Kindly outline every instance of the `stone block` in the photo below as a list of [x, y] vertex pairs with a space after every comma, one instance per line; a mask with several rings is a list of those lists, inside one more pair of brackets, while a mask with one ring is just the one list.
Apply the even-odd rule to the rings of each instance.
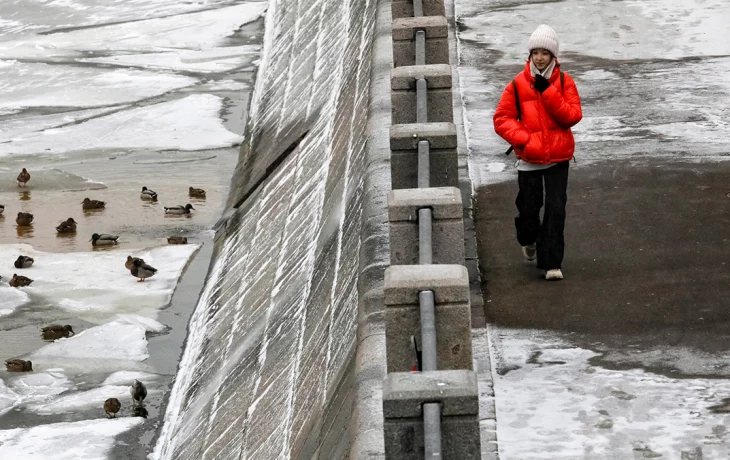
[[[427, 38], [425, 45], [426, 50], [425, 65], [442, 64], [450, 64], [448, 38]], [[393, 56], [393, 66], [397, 68], [404, 66], [412, 66], [416, 64], [415, 57], [415, 40], [395, 40], [392, 42]]]
[[445, 16], [422, 16], [420, 17], [404, 17], [393, 20], [392, 25], [392, 41], [415, 40], [415, 32], [418, 30], [424, 30], [426, 34], [426, 39], [433, 38], [448, 38], [448, 24]]
[[[415, 124], [417, 121], [417, 92], [414, 90], [392, 90], [391, 95], [391, 115], [393, 124]], [[426, 116], [428, 122], [453, 122], [453, 104], [452, 91], [449, 87], [439, 89], [431, 89], [427, 91], [427, 111]]]
[[[413, 0], [394, 0], [391, 5], [392, 19], [407, 17], [413, 17], [414, 15]], [[423, 0], [423, 16], [445, 16], [445, 9], [444, 0]]]
[[427, 207], [432, 209], [432, 264], [465, 264], [463, 238], [464, 232], [461, 214], [462, 209], [459, 190], [453, 187], [423, 188], [395, 190], [390, 192], [388, 201], [390, 237], [390, 265], [411, 265], [419, 263], [419, 229], [418, 210]]
[[455, 149], [457, 146], [457, 137], [455, 124], [451, 122], [431, 122], [427, 123], [393, 124], [390, 128], [390, 150], [417, 150], [418, 142], [424, 140], [429, 141], [431, 149]]
[[388, 372], [406, 372], [411, 370], [416, 361], [411, 339], [412, 335], [420, 339], [421, 333], [419, 299], [418, 292], [426, 290], [434, 291], [435, 302], [435, 322], [437, 349], [437, 369], [472, 369], [471, 334], [471, 315], [469, 299], [468, 275], [465, 267], [458, 265], [396, 265], [388, 268], [385, 275], [386, 331], [386, 359]]
[[[458, 186], [458, 154], [456, 149], [430, 149], [430, 186], [435, 187]], [[394, 189], [418, 188], [418, 160], [417, 149], [411, 150], [395, 151], [391, 152], [391, 188]]]
[[392, 90], [416, 90], [416, 80], [419, 78], [426, 78], [428, 89], [447, 88], [452, 88], [452, 69], [450, 65], [446, 64], [433, 64], [429, 65], [417, 65], [401, 67], [391, 69], [390, 78]]
[[480, 460], [481, 449], [476, 378], [472, 371], [437, 371], [433, 372], [388, 374], [384, 380], [383, 389], [385, 459], [424, 460], [424, 436], [423, 432], [422, 407], [424, 403], [438, 402], [442, 407], [441, 426], [441, 458], [445, 460]]

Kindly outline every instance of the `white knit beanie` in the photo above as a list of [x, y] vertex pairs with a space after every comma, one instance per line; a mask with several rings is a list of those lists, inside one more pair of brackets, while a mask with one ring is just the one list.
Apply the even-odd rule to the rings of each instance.
[[531, 35], [529, 42], [529, 51], [540, 48], [550, 51], [554, 57], [558, 57], [559, 46], [559, 42], [557, 34], [549, 25], [542, 24]]

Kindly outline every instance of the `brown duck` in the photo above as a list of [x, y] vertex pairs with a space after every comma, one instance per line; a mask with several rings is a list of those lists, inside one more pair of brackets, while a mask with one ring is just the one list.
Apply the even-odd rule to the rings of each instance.
[[75, 233], [77, 230], [77, 222], [73, 218], [69, 217], [66, 221], [64, 221], [56, 227], [57, 232], [62, 234], [65, 233]]
[[50, 341], [56, 340], [62, 338], [66, 338], [75, 335], [71, 325], [54, 325], [47, 326], [42, 328], [41, 331], [42, 338], [45, 340]]
[[31, 279], [27, 277], [20, 275], [14, 274], [12, 279], [8, 282], [11, 287], [22, 287], [29, 286], [34, 280]]
[[189, 187], [189, 197], [204, 198], [206, 197], [206, 193], [205, 190], [199, 188]]
[[17, 177], [18, 186], [25, 186], [30, 179], [30, 173], [25, 169], [27, 168], [23, 168], [19, 175]]
[[173, 236], [174, 237], [169, 237], [167, 238], [168, 244], [188, 244], [187, 237]]
[[29, 268], [33, 265], [34, 261], [35, 260], [31, 257], [27, 256], [19, 255], [17, 259], [15, 260], [14, 265], [16, 268], [20, 269]]
[[2, 215], [5, 209], [5, 205], [1, 204], [0, 205], [0, 215]]
[[116, 413], [118, 413], [121, 408], [121, 402], [116, 398], [108, 398], [104, 403], [104, 409], [106, 414], [108, 418], [116, 417]]
[[106, 202], [98, 200], [92, 200], [87, 197], [83, 200], [82, 204], [82, 208], [85, 210], [89, 210], [102, 209], [105, 207]]
[[33, 214], [29, 213], [22, 212], [18, 212], [16, 219], [16, 221], [17, 225], [22, 226], [30, 226], [34, 218]]
[[125, 263], [125, 267], [127, 270], [131, 270], [134, 265], [134, 262], [138, 260], [142, 262], [144, 265], [144, 261], [143, 259], [130, 256], [127, 256], [126, 262]]
[[14, 359], [6, 360], [5, 365], [8, 372], [27, 372], [32, 371], [32, 362], [29, 360]]

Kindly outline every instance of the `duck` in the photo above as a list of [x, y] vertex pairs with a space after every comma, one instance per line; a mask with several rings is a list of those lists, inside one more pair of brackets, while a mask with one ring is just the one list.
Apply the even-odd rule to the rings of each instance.
[[102, 234], [94, 233], [89, 241], [91, 241], [93, 246], [112, 245], [117, 243], [119, 236], [107, 234]]
[[189, 197], [205, 198], [206, 194], [205, 190], [199, 188], [189, 187]]
[[157, 201], [158, 195], [157, 193], [152, 190], [149, 189], [145, 186], [143, 186], [142, 189], [140, 196], [141, 199], [146, 200]]
[[8, 282], [11, 287], [22, 287], [29, 286], [34, 280], [31, 279], [27, 277], [20, 275], [14, 274], [12, 279]]
[[106, 202], [98, 200], [92, 200], [87, 197], [83, 200], [82, 204], [82, 208], [85, 210], [89, 210], [102, 209], [105, 207]]
[[131, 270], [134, 265], [134, 262], [138, 260], [144, 263], [144, 260], [140, 258], [129, 256], [128, 255], [125, 263], [125, 267], [127, 270]]
[[77, 229], [77, 223], [73, 218], [69, 217], [66, 221], [64, 221], [56, 227], [57, 233], [75, 233]]
[[195, 210], [195, 208], [189, 203], [184, 206], [180, 205], [171, 207], [164, 207], [165, 214], [170, 214], [181, 215], [190, 214], [190, 210]]
[[5, 205], [1, 204], [0, 205], [0, 215], [2, 215], [5, 209]]
[[22, 170], [17, 177], [18, 186], [25, 186], [30, 179], [30, 174], [27, 170], [26, 168], [22, 168]]
[[19, 255], [17, 259], [15, 260], [14, 265], [16, 268], [20, 269], [29, 268], [33, 265], [34, 261], [35, 260], [31, 257], [27, 256]]
[[148, 412], [146, 408], [142, 406], [137, 406], [133, 408], [133, 416], [138, 417], [147, 418], [148, 416]]
[[139, 402], [141, 404], [147, 395], [147, 390], [144, 384], [138, 380], [134, 380], [133, 384], [130, 387], [130, 392], [132, 396], [133, 400], [133, 404], [135, 405]]
[[172, 236], [174, 237], [169, 237], [167, 238], [168, 244], [188, 244], [187, 237], [176, 236]]
[[116, 398], [108, 398], [104, 403], [103, 407], [108, 418], [115, 418], [117, 414], [121, 408], [121, 402]]
[[6, 368], [8, 372], [28, 372], [32, 371], [32, 363], [30, 360], [14, 359], [8, 359], [5, 363]]
[[140, 260], [135, 260], [133, 266], [130, 271], [133, 276], [139, 278], [139, 282], [144, 282], [145, 279], [153, 276], [158, 270], [145, 263]]
[[54, 324], [41, 328], [41, 334], [44, 340], [50, 341], [62, 338], [66, 338], [75, 335], [75, 333], [71, 325], [58, 325]]
[[18, 212], [16, 219], [16, 221], [17, 225], [22, 226], [30, 226], [34, 218], [33, 214], [29, 213], [22, 212]]

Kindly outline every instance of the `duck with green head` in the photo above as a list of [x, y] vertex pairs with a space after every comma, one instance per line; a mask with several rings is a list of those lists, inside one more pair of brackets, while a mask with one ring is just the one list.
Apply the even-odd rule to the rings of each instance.
[[157, 201], [158, 197], [158, 194], [152, 190], [147, 188], [146, 186], [143, 186], [141, 191], [140, 198], [144, 200]]
[[119, 236], [107, 234], [102, 234], [94, 233], [89, 241], [91, 241], [93, 246], [103, 246], [117, 244], [117, 239], [118, 241]]
[[171, 207], [164, 207], [165, 214], [176, 215], [186, 215], [191, 214], [190, 210], [195, 210], [195, 208], [189, 203], [184, 206], [180, 205]]
[[35, 260], [31, 257], [22, 255], [19, 255], [17, 259], [15, 260], [14, 265], [16, 268], [21, 269], [29, 268], [33, 265], [34, 261]]
[[130, 271], [133, 276], [139, 278], [139, 282], [144, 282], [145, 279], [154, 276], [158, 270], [140, 260], [135, 260], [133, 266]]

